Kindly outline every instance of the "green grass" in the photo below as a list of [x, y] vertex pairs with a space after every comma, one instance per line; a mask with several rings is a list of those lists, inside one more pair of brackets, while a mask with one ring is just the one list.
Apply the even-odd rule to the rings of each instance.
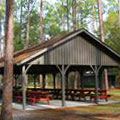
[[[87, 107], [89, 106], [85, 107], [76, 107], [75, 110], [76, 111], [88, 114], [90, 113], [90, 114], [94, 113], [92, 114], [97, 113], [95, 114], [102, 113], [110, 114], [115, 113], [120, 113], [120, 103], [116, 103], [118, 104], [113, 104], [103, 105], [91, 106]], [[120, 90], [118, 89], [114, 90], [107, 91], [109, 92], [107, 93], [112, 95], [109, 99], [109, 100], [116, 101], [120, 101]]]
[[111, 91], [113, 90], [108, 91], [108, 94], [113, 95], [108, 99], [116, 101], [120, 101], [120, 90], [116, 89], [116, 90]]
[[108, 95], [109, 94], [117, 96], [120, 96], [120, 91], [108, 91]]
[[[27, 85], [27, 88], [34, 88], [34, 85]], [[43, 86], [39, 85], [36, 85], [36, 88], [41, 88]]]
[[75, 111], [78, 112], [89, 114], [97, 114], [102, 113], [107, 114], [120, 113], [120, 104], [118, 103], [119, 104], [115, 104], [101, 105], [93, 106], [81, 107], [77, 107], [76, 106]]

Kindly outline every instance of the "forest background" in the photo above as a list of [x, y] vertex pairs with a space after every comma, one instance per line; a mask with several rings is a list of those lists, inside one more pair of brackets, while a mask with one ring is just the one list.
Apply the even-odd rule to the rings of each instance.
[[[44, 41], [46, 41], [55, 36], [61, 34], [65, 35], [64, 34], [78, 29], [85, 28], [89, 30], [91, 32], [98, 37], [100, 36], [99, 27], [98, 6], [97, 0], [40, 0], [42, 1], [36, 0], [15, 0], [14, 22], [14, 51], [17, 51], [35, 45]], [[105, 34], [105, 42], [116, 51], [120, 54], [120, 38], [119, 17], [119, 4], [118, 0], [105, 0], [102, 5], [103, 11], [103, 15]], [[5, 26], [5, 0], [0, 1], [0, 49], [1, 53], [0, 54], [3, 55], [4, 46], [4, 42]]]

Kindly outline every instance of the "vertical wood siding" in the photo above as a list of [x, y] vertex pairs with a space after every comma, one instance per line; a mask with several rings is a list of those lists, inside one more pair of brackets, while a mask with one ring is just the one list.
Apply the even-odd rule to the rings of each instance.
[[57, 47], [50, 51], [45, 53], [43, 57], [42, 55], [42, 59], [40, 58], [34, 61], [33, 63], [36, 64], [48, 64], [52, 65], [59, 64], [59, 65], [63, 64], [80, 65], [99, 65], [112, 66], [116, 66], [119, 64], [110, 57], [106, 54], [101, 51], [86, 40], [79, 36], [78, 36], [73, 39]]

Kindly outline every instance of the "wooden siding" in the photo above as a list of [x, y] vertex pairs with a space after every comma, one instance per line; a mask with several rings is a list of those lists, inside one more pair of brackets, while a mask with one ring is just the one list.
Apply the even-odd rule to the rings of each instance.
[[[96, 65], [111, 66], [118, 66], [118, 63], [109, 56], [94, 46], [86, 40], [79, 36], [78, 36], [71, 40], [70, 40], [63, 44], [44, 54], [44, 58], [42, 55], [40, 58], [32, 62], [32, 63], [37, 64], [45, 64], [54, 65], [58, 64], [59, 65], [63, 64], [78, 65]], [[41, 58], [42, 57], [42, 60]]]

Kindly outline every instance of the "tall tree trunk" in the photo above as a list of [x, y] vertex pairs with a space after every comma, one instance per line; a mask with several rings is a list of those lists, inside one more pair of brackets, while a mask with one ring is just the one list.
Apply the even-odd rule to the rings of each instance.
[[79, 87], [78, 83], [79, 84], [78, 81], [79, 78], [78, 73], [76, 70], [74, 73], [74, 89], [78, 89], [78, 85]]
[[5, 49], [5, 57], [4, 61], [5, 63], [4, 68], [5, 66], [4, 71], [4, 76], [3, 85], [3, 89], [2, 100], [3, 98], [2, 106], [1, 117], [0, 119], [3, 120], [13, 120], [12, 113], [12, 88], [13, 72], [13, 2], [15, 1], [11, 0], [6, 0], [6, 34]]
[[[72, 0], [72, 16], [73, 28], [74, 32], [77, 28], [77, 18], [76, 14], [77, 14], [76, 4], [76, 0]], [[76, 72], [74, 74], [74, 87], [76, 90], [77, 86], [77, 78], [78, 76]]]
[[[99, 19], [100, 29], [101, 37], [101, 41], [104, 42], [105, 42], [105, 38], [104, 27], [102, 15], [102, 0], [98, 0], [98, 7]], [[106, 89], [110, 88], [108, 86], [108, 73], [107, 69], [104, 69], [104, 76], [105, 84], [104, 82], [105, 86], [105, 90]]]
[[2, 36], [2, 0], [0, 0], [0, 39]]
[[40, 0], [40, 42], [44, 42], [44, 27], [43, 14], [43, 0]]
[[0, 57], [2, 57], [2, 47], [1, 49], [2, 45], [2, 38], [1, 40], [2, 36], [2, 0], [0, 0], [0, 40], [1, 38], [0, 43]]
[[93, 32], [97, 31], [96, 30], [96, 17], [95, 6], [93, 2], [91, 4], [92, 8], [93, 16], [92, 14], [93, 18], [92, 16], [93, 22], [92, 21]]
[[28, 48], [29, 46], [29, 37], [30, 25], [30, 0], [28, 0], [28, 13], [27, 20], [26, 33], [26, 41], [25, 48]]
[[72, 18], [73, 26], [73, 30], [76, 30], [77, 28], [76, 15], [76, 0], [72, 0]]
[[[65, 23], [65, 21], [64, 23], [65, 19], [65, 15], [62, 11], [61, 15], [62, 27], [63, 32], [66, 28]], [[61, 8], [64, 8], [64, 1], [61, 1]]]
[[102, 15], [102, 0], [98, 0], [98, 8], [99, 20], [100, 28], [100, 32], [101, 36], [100, 34], [102, 42], [105, 42], [105, 38], [104, 27]]
[[20, 17], [20, 37], [19, 35], [20, 38], [18, 39], [21, 39], [22, 33], [22, 19], [23, 7], [23, 0], [21, 0], [21, 4]]
[[67, 0], [67, 30], [69, 33], [69, 0]]
[[119, 12], [119, 28], [120, 26], [120, 0], [118, 0], [118, 4], [119, 4], [118, 8]]

